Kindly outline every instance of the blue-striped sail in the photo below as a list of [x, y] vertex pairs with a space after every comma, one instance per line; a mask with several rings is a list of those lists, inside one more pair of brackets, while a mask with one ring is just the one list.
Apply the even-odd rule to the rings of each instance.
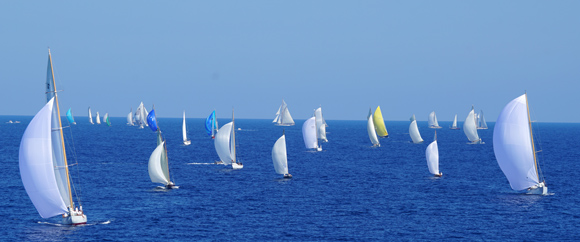
[[215, 109], [206, 120], [206, 130], [207, 134], [213, 138], [215, 136], [214, 131], [215, 130], [217, 125], [216, 126]]
[[72, 114], [71, 108], [70, 107], [66, 114], [68, 120], [70, 124], [76, 124], [76, 122], [75, 122], [73, 117]]
[[155, 110], [152, 110], [147, 116], [147, 122], [152, 131], [156, 131], [158, 130], [157, 123], [155, 115]]

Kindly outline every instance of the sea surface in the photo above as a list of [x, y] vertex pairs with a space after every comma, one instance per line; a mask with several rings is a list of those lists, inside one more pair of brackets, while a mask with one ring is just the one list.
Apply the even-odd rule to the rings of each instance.
[[[494, 122], [488, 122], [489, 130], [478, 130], [485, 144], [469, 145], [463, 130], [448, 130], [449, 122], [439, 122], [443, 128], [437, 131], [442, 178], [435, 178], [428, 172], [424, 151], [434, 136], [434, 130], [427, 128], [427, 122], [418, 122], [424, 144], [412, 144], [408, 132], [409, 121], [385, 121], [390, 137], [380, 139], [381, 147], [373, 148], [367, 134], [365, 121], [327, 121], [328, 143], [323, 143], [322, 153], [305, 150], [301, 132], [303, 120], [296, 120], [297, 126], [285, 127], [274, 126], [270, 120], [236, 120], [237, 152], [245, 167], [238, 171], [213, 162], [218, 160], [213, 141], [205, 132], [204, 119], [187, 119], [188, 131], [192, 144], [184, 147], [181, 140], [181, 119], [158, 118], [159, 125], [167, 141], [171, 178], [181, 188], [174, 190], [161, 190], [149, 179], [147, 167], [149, 157], [156, 146], [156, 134], [151, 130], [127, 126], [124, 118], [111, 118], [112, 126], [89, 124], [86, 117], [76, 117], [77, 124], [65, 130], [68, 143], [74, 143], [74, 149], [69, 147], [69, 164], [79, 163], [71, 167], [77, 194], [81, 195], [83, 208], [88, 217], [88, 224], [80, 226], [61, 226], [59, 218], [41, 219], [23, 188], [19, 173], [18, 154], [21, 137], [32, 117], [14, 116], [0, 116], [0, 169], [4, 174], [0, 184], [3, 190], [0, 194], [0, 241], [229, 241], [328, 241], [469, 240], [501, 241], [510, 240], [551, 241], [580, 239], [580, 149], [580, 124], [548, 123], [534, 123], [541, 145], [541, 166], [550, 192], [548, 196], [524, 195], [512, 190], [494, 158], [492, 140]], [[286, 135], [289, 171], [293, 179], [284, 179], [274, 171], [271, 156], [272, 146], [284, 131]], [[20, 120], [20, 124], [6, 124], [7, 120]], [[231, 120], [219, 119], [221, 125]]]

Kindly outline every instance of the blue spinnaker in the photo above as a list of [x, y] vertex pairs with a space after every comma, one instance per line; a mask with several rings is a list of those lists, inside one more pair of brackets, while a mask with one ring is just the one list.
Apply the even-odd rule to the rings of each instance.
[[69, 122], [69, 123], [74, 124], [75, 122], [74, 123], [74, 118], [73, 118], [71, 109], [70, 107], [66, 114], [67, 118]]
[[206, 131], [209, 136], [212, 136], [212, 131], [214, 126], [215, 120], [215, 112], [214, 110], [206, 120]]
[[152, 131], [156, 131], [158, 130], [157, 123], [155, 115], [155, 110], [153, 110], [148, 114], [147, 118], [147, 122]]

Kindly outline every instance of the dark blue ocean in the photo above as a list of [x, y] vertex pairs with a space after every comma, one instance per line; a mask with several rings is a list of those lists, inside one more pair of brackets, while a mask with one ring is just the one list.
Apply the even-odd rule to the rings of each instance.
[[[147, 168], [149, 156], [156, 146], [156, 135], [150, 130], [126, 126], [125, 118], [112, 118], [112, 126], [88, 124], [86, 117], [77, 117], [77, 125], [72, 126], [74, 149], [68, 157], [76, 155], [79, 165], [72, 167], [77, 190], [82, 196], [82, 202], [89, 224], [82, 226], [59, 226], [60, 219], [42, 219], [34, 208], [23, 187], [19, 174], [18, 151], [23, 132], [32, 117], [0, 116], [0, 167], [4, 175], [0, 182], [1, 241], [142, 241], [146, 240], [255, 241], [378, 240], [382, 241], [413, 240], [512, 240], [551, 241], [580, 239], [580, 166], [579, 162], [580, 124], [537, 123], [541, 144], [542, 167], [551, 196], [523, 195], [512, 191], [495, 159], [492, 143], [493, 123], [488, 123], [490, 129], [478, 131], [485, 144], [470, 146], [462, 130], [448, 130], [449, 122], [439, 122], [444, 128], [437, 131], [442, 178], [436, 179], [428, 173], [424, 152], [434, 133], [425, 122], [419, 122], [419, 128], [425, 144], [411, 144], [408, 132], [409, 121], [386, 121], [389, 137], [380, 139], [381, 147], [372, 149], [366, 130], [366, 121], [328, 121], [328, 143], [323, 143], [323, 152], [309, 152], [304, 147], [301, 132], [302, 120], [297, 120], [297, 126], [281, 128], [273, 125], [270, 120], [236, 120], [239, 159], [244, 163], [244, 169], [236, 170], [212, 163], [218, 159], [212, 139], [206, 136], [203, 119], [187, 119], [191, 146], [183, 146], [181, 140], [181, 119], [159, 118], [159, 125], [166, 138], [172, 179], [181, 187], [177, 190], [159, 191], [149, 178]], [[289, 170], [294, 178], [286, 180], [274, 172], [271, 156], [272, 145], [281, 135], [285, 128]], [[9, 119], [23, 121], [19, 124], [6, 124]], [[219, 123], [224, 124], [230, 120], [220, 118]]]

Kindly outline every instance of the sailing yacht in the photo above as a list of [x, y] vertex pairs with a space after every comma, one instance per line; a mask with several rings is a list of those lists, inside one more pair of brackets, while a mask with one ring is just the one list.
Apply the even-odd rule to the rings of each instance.
[[104, 122], [109, 126], [111, 126], [111, 122], [110, 124], [108, 113], [105, 113], [105, 115], [103, 119]]
[[324, 119], [322, 115], [321, 107], [320, 107], [315, 110], [314, 114], [317, 133], [317, 137], [323, 141], [321, 142], [328, 142], [326, 135], [326, 127]]
[[215, 138], [215, 134], [217, 133], [218, 129], [218, 125], [216, 115], [214, 110], [208, 117], [206, 120], [206, 126], [205, 124], [207, 134], [213, 139]]
[[74, 118], [72, 112], [72, 110], [70, 107], [66, 114], [68, 120], [70, 124], [75, 125], [76, 125], [76, 121], [75, 123]]
[[88, 109], [88, 116], [90, 124], [94, 124], [91, 111], [90, 106]]
[[282, 103], [277, 112], [276, 115], [275, 120], [274, 118], [273, 123], [278, 126], [291, 126], [295, 125], [295, 123], [291, 116], [286, 104], [284, 100], [282, 100]]
[[484, 115], [482, 110], [480, 110], [480, 114], [478, 116], [477, 125], [478, 123], [477, 129], [488, 129], [488, 127], [485, 120]]
[[35, 207], [42, 218], [48, 218], [61, 215], [63, 224], [74, 225], [87, 223], [87, 217], [83, 211], [81, 200], [77, 197], [78, 206], [74, 203], [73, 194], [77, 194], [71, 188], [72, 180], [69, 173], [69, 165], [66, 154], [66, 143], [63, 134], [59, 107], [59, 103], [53, 69], [51, 55], [49, 50], [46, 90], [47, 103], [34, 117], [24, 132], [19, 149], [19, 165], [21, 178], [26, 191]]
[[443, 175], [442, 174], [439, 170], [439, 155], [438, 151], [437, 134], [435, 129], [435, 134], [434, 141], [430, 144], [428, 146], [426, 150], [426, 158], [429, 171], [432, 174], [436, 177], [440, 177]]
[[496, 159], [502, 171], [508, 180], [512, 189], [518, 191], [522, 190], [529, 194], [548, 195], [548, 190], [544, 178], [538, 163], [536, 154], [537, 152], [534, 142], [528, 104], [527, 94], [523, 94], [506, 105], [500, 114], [495, 124], [493, 135], [493, 147]]
[[388, 134], [384, 121], [380, 107], [381, 106], [378, 106], [374, 113], [373, 117], [373, 121], [377, 135], [381, 137], [388, 137]]
[[97, 110], [96, 115], [96, 122], [97, 124], [101, 124], [99, 112]]
[[148, 114], [147, 119], [148, 125], [151, 129], [153, 131], [157, 133], [157, 147], [152, 153], [149, 159], [148, 166], [148, 170], [150, 178], [153, 183], [160, 183], [164, 185], [163, 189], [176, 189], [180, 188], [171, 181], [169, 171], [167, 151], [166, 142], [163, 137], [160, 129], [157, 123], [154, 109]]
[[472, 109], [469, 113], [463, 125], [463, 129], [468, 139], [471, 143], [469, 144], [484, 144], [484, 143], [478, 135], [477, 130], [477, 124], [475, 118], [476, 115], [474, 111], [474, 107], [472, 105]]
[[415, 115], [413, 114], [409, 128], [409, 133], [413, 143], [418, 144], [423, 142], [424, 141], [421, 137], [419, 132], [417, 123], [415, 117]]
[[443, 128], [438, 124], [435, 112], [434, 111], [429, 114], [428, 123], [429, 128], [438, 129]]
[[132, 107], [129, 114], [128, 112], [127, 119], [127, 125], [132, 126], [134, 126], [133, 116]]
[[234, 113], [232, 110], [232, 121], [226, 124], [220, 128], [216, 135], [214, 143], [215, 147], [217, 153], [224, 165], [231, 165], [233, 169], [243, 169], [243, 164], [237, 160], [236, 148], [235, 133], [235, 124]]
[[186, 121], [185, 116], [185, 111], [183, 111], [183, 115], [182, 132], [182, 136], [184, 145], [186, 145], [186, 146], [191, 144], [191, 142], [192, 141], [188, 140], [187, 135]]
[[454, 120], [452, 126], [449, 128], [453, 130], [457, 130], [461, 129], [457, 126], [457, 113], [454, 118]]
[[284, 176], [284, 178], [292, 178], [292, 175], [288, 173], [287, 155], [286, 142], [285, 138], [285, 134], [283, 132], [283, 134], [275, 143], [272, 150], [272, 158], [274, 166], [276, 173], [280, 174]]
[[369, 113], [367, 117], [367, 131], [372, 144], [373, 144], [373, 148], [375, 146], [380, 147], [380, 144], [377, 135], [373, 119], [372, 107], [369, 109]]
[[316, 122], [315, 117], [312, 117], [307, 120], [304, 123], [302, 128], [303, 138], [307, 149], [316, 149], [316, 151], [322, 151], [322, 147], [319, 143], [317, 135]]

